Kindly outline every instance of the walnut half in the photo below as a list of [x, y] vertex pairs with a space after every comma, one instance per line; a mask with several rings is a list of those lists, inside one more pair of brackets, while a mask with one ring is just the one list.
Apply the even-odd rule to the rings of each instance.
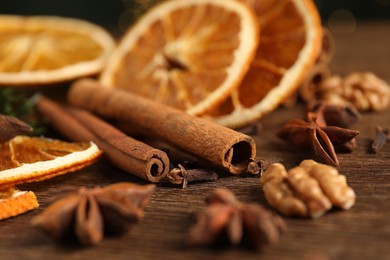
[[316, 162], [312, 160], [303, 160], [300, 165], [287, 171], [283, 165], [279, 163], [271, 164], [269, 168], [262, 174], [260, 181], [268, 203], [281, 213], [287, 216], [293, 216], [317, 218], [324, 214], [334, 206], [344, 209], [349, 209], [354, 205], [356, 197], [354, 191], [347, 184], [345, 176], [339, 174], [338, 170], [334, 167]]
[[338, 104], [352, 104], [360, 111], [365, 111], [369, 110], [376, 111], [383, 111], [390, 107], [390, 87], [388, 83], [379, 78], [375, 74], [368, 72], [361, 73], [357, 72], [354, 72], [343, 78], [339, 76], [333, 76], [326, 79], [319, 85], [318, 93], [320, 99], [328, 101], [329, 103]]

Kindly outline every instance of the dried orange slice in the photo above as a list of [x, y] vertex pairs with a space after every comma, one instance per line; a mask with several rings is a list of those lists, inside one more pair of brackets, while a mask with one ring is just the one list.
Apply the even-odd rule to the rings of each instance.
[[316, 60], [320, 52], [322, 37], [322, 30], [320, 17], [312, 0], [239, 0], [251, 6], [257, 15], [261, 30], [261, 38], [255, 57], [247, 74], [238, 89], [226, 101], [210, 114], [219, 124], [235, 128], [245, 125], [260, 118], [275, 109], [280, 103], [288, 98], [297, 88]]
[[94, 143], [71, 143], [45, 138], [21, 136], [17, 136], [12, 139], [4, 143], [0, 143], [0, 188], [8, 187], [22, 183], [39, 181], [80, 169], [94, 162], [102, 153]]
[[37, 199], [34, 193], [30, 191], [23, 191], [19, 190], [14, 187], [11, 187], [0, 191], [0, 220], [16, 216], [36, 208], [39, 206]]
[[105, 30], [98, 26], [88, 22], [76, 19], [48, 16], [30, 16], [0, 15], [0, 85], [29, 85], [48, 84], [71, 80], [83, 76], [91, 75], [100, 72], [107, 57], [114, 47], [114, 40]]
[[119, 45], [110, 57], [102, 73], [100, 80], [103, 85], [124, 89], [143, 96], [150, 98], [193, 114], [199, 114], [215, 106], [228, 96], [239, 84], [249, 68], [250, 62], [253, 59], [258, 42], [259, 32], [258, 24], [254, 12], [246, 5], [235, 0], [171, 0], [159, 4], [150, 10], [132, 27], [125, 34]]

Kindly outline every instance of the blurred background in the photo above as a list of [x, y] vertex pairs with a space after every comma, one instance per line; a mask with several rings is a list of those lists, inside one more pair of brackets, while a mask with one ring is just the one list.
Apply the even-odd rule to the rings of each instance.
[[[5, 14], [44, 15], [56, 15], [81, 18], [101, 25], [108, 28], [119, 32], [125, 30], [134, 20], [141, 13], [158, 0], [61, 0], [0, 0], [0, 13]], [[323, 24], [332, 27], [332, 24], [341, 21], [351, 25], [343, 28], [344, 32], [353, 31], [359, 21], [377, 19], [390, 19], [390, 0], [314, 0], [321, 14]], [[337, 31], [341, 28], [333, 28]]]

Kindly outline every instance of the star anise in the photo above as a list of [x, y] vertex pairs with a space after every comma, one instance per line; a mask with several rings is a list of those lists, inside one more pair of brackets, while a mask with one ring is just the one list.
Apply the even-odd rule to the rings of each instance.
[[149, 201], [152, 194], [155, 188], [153, 184], [142, 186], [131, 183], [119, 183], [100, 188], [88, 189], [84, 187], [67, 189], [64, 193], [59, 195], [61, 198], [53, 203], [42, 213], [32, 219], [32, 225], [41, 229], [51, 237], [55, 239], [64, 239], [72, 235], [76, 236], [79, 242], [84, 245], [93, 245], [98, 243], [103, 239], [104, 233], [120, 234], [126, 232], [130, 226], [143, 217], [143, 209]]
[[220, 243], [227, 242], [233, 245], [244, 243], [255, 248], [261, 249], [268, 244], [274, 244], [279, 241], [281, 233], [286, 230], [286, 225], [282, 218], [259, 205], [253, 204], [244, 204], [239, 202], [231, 191], [227, 189], [216, 188], [205, 202], [209, 203], [207, 208], [198, 213], [196, 224], [190, 230], [189, 240], [190, 244], [199, 245], [210, 245]]
[[307, 117], [307, 121], [300, 119], [295, 119], [291, 120], [284, 125], [277, 134], [281, 138], [295, 145], [304, 149], [309, 149], [320, 159], [327, 164], [335, 166], [339, 165], [337, 155], [335, 150], [335, 146], [342, 146], [348, 144], [355, 136], [359, 134], [359, 131], [333, 126], [327, 126], [323, 119], [318, 117], [317, 113], [308, 112]]
[[25, 134], [32, 132], [32, 127], [20, 120], [15, 117], [11, 116], [8, 116], [0, 114], [0, 142], [4, 142], [9, 140], [18, 135]]
[[336, 104], [332, 104], [324, 101], [320, 101], [313, 104], [309, 106], [308, 111], [317, 114], [317, 123], [330, 126], [336, 126], [346, 128], [360, 119], [361, 116], [357, 109], [353, 106], [348, 104], [340, 105]]

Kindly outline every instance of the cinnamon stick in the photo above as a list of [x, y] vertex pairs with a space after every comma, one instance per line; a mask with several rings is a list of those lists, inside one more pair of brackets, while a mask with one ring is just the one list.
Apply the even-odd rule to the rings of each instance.
[[317, 95], [319, 85], [326, 79], [330, 77], [331, 73], [326, 63], [317, 63], [311, 68], [302, 83], [299, 89], [299, 93], [301, 98], [307, 103], [310, 103], [318, 99]]
[[204, 119], [193, 116], [186, 113], [151, 100], [120, 90], [108, 88], [101, 85], [95, 80], [87, 79], [83, 79], [74, 83], [71, 87], [68, 93], [68, 102], [73, 105], [81, 107], [92, 111], [102, 116], [109, 117], [134, 125], [146, 132], [186, 151], [234, 174], [245, 172], [250, 161], [254, 159], [256, 155], [256, 149], [254, 140], [250, 137], [246, 135]]
[[80, 109], [62, 106], [45, 97], [40, 97], [36, 104], [38, 111], [47, 117], [53, 127], [59, 132], [73, 141], [92, 141], [98, 145], [104, 152], [105, 156], [115, 165], [125, 171], [151, 182], [158, 182], [166, 176], [169, 170], [169, 160], [165, 152], [151, 147], [128, 136], [119, 130], [88, 112]]
[[335, 40], [332, 33], [331, 34], [330, 30], [325, 27], [323, 27], [323, 31], [322, 48], [320, 54], [318, 58], [317, 63], [322, 63], [328, 65], [331, 63], [335, 54], [336, 47]]

